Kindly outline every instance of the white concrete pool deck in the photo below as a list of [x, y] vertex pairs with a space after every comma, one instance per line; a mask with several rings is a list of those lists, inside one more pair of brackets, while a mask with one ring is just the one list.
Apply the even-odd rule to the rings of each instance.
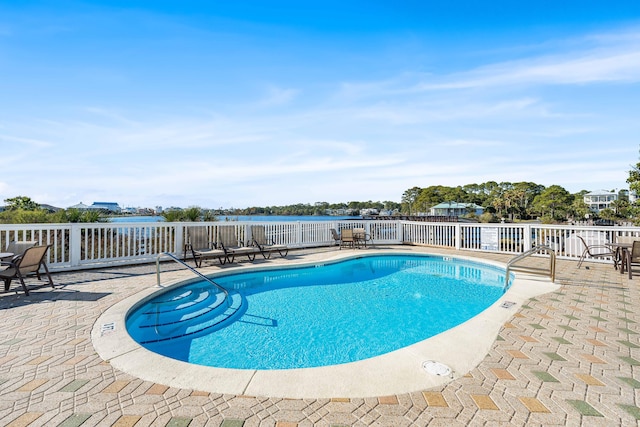
[[[115, 368], [139, 378], [172, 387], [189, 388], [215, 393], [292, 398], [312, 398], [341, 396], [347, 398], [391, 395], [432, 388], [463, 376], [474, 368], [485, 358], [503, 325], [519, 310], [522, 304], [530, 298], [560, 289], [547, 278], [518, 273], [513, 284], [497, 302], [477, 316], [454, 328], [429, 339], [384, 355], [357, 362], [324, 367], [283, 370], [244, 370], [215, 368], [195, 365], [161, 356], [142, 347], [131, 338], [125, 329], [125, 318], [130, 309], [142, 299], [158, 291], [158, 287], [149, 288], [119, 302], [108, 309], [96, 320], [91, 335], [93, 344], [98, 354]], [[344, 250], [329, 252], [321, 252], [307, 256], [303, 262], [282, 259], [276, 265], [290, 267], [344, 259], [368, 254], [367, 250]], [[452, 373], [448, 376], [440, 376], [428, 373], [423, 368], [424, 361], [436, 361], [451, 367]], [[430, 254], [424, 248], [416, 249], [408, 247], [402, 250], [375, 250], [370, 255], [410, 253]], [[456, 255], [456, 257], [505, 268], [503, 263], [473, 257]], [[214, 268], [199, 270], [205, 274], [221, 271]], [[502, 306], [504, 302], [515, 303], [506, 308]], [[250, 266], [236, 267], [246, 272]], [[226, 268], [223, 273], [227, 274], [235, 268]], [[105, 331], [104, 325], [116, 326]], [[433, 253], [437, 257], [443, 254]], [[274, 263], [267, 268], [274, 268]]]

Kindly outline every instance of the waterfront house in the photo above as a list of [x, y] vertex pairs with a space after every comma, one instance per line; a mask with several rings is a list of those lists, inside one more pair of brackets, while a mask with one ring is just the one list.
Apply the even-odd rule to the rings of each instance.
[[618, 200], [618, 195], [617, 193], [605, 190], [600, 190], [587, 193], [583, 196], [583, 201], [589, 208], [593, 213], [598, 213], [604, 209], [611, 209], [611, 205], [614, 201]]
[[434, 206], [430, 210], [430, 215], [435, 216], [456, 216], [458, 217], [473, 213], [479, 216], [485, 212], [483, 207], [473, 203], [461, 203], [450, 201], [452, 202], [444, 202]]

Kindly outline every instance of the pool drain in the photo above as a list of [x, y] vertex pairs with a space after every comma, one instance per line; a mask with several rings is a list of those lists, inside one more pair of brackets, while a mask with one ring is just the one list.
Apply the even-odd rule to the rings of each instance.
[[433, 361], [426, 361], [422, 363], [422, 368], [427, 372], [433, 375], [442, 376], [450, 376], [452, 372], [451, 368], [444, 364], [439, 362]]

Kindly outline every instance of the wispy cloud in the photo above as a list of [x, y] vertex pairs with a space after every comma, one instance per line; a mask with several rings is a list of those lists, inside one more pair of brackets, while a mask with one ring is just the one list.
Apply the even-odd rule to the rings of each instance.
[[464, 103], [460, 100], [452, 100], [440, 98], [421, 99], [420, 97], [410, 97], [402, 96], [395, 102], [381, 102], [374, 105], [352, 109], [356, 118], [387, 122], [398, 125], [467, 119], [485, 119], [491, 117], [498, 117], [503, 118], [524, 115], [529, 117], [538, 116], [550, 116], [551, 114], [539, 100], [534, 98], [504, 99], [494, 101], [478, 99], [473, 101]]
[[262, 99], [257, 102], [257, 106], [262, 108], [267, 107], [281, 106], [286, 105], [290, 103], [297, 97], [300, 92], [298, 89], [288, 88], [283, 88], [272, 85], [269, 85], [266, 89], [266, 96]]
[[0, 134], [0, 142], [4, 141], [9, 143], [13, 143], [15, 150], [15, 143], [21, 145], [33, 147], [38, 148], [42, 148], [49, 147], [55, 144], [49, 141], [36, 139], [32, 138], [18, 137], [4, 134]]
[[483, 88], [494, 86], [543, 84], [547, 85], [601, 83], [611, 82], [632, 83], [640, 81], [640, 37], [636, 32], [623, 37], [612, 35], [608, 38], [601, 35], [599, 39], [608, 45], [585, 50], [576, 49], [563, 54], [545, 55], [514, 61], [509, 61], [487, 65], [475, 69], [446, 76], [435, 77], [416, 85], [414, 89], [418, 91], [456, 89]]
[[[640, 81], [640, 28], [630, 28], [616, 32], [591, 34], [576, 38], [546, 41], [533, 46], [517, 46], [499, 52], [520, 55], [529, 50], [535, 51], [524, 59], [500, 61], [448, 74], [416, 72], [405, 72], [380, 81], [342, 82], [337, 90], [337, 98], [343, 100], [351, 100], [391, 96], [395, 97], [416, 92], [443, 90], [486, 88], [502, 86], [527, 85], [573, 85], [614, 82], [625, 83], [634, 83]], [[496, 57], [496, 51], [491, 51], [492, 57]]]
[[491, 140], [483, 140], [461, 139], [457, 139], [455, 140], [443, 141], [441, 145], [452, 147], [480, 148], [495, 147], [506, 147], [509, 145], [503, 141]]

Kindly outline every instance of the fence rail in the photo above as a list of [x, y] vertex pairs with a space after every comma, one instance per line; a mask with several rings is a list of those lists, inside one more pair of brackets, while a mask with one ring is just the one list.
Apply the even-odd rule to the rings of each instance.
[[[584, 249], [578, 236], [582, 236], [589, 244], [603, 244], [614, 241], [621, 236], [640, 237], [640, 227], [608, 227], [547, 225], [537, 224], [479, 224], [436, 222], [421, 222], [398, 220], [341, 220], [337, 221], [261, 222], [190, 222], [59, 224], [18, 224], [0, 225], [0, 249], [5, 248], [10, 241], [35, 241], [40, 244], [52, 244], [48, 256], [48, 264], [51, 270], [57, 271], [154, 262], [159, 253], [168, 252], [178, 257], [184, 256], [186, 227], [196, 225], [208, 227], [210, 236], [217, 236], [217, 227], [224, 225], [234, 225], [240, 243], [251, 242], [251, 225], [263, 225], [268, 238], [293, 249], [299, 248], [329, 246], [334, 244], [330, 229], [364, 227], [373, 244], [410, 244], [472, 251], [520, 254], [536, 246], [545, 245], [551, 247], [558, 258], [578, 259]], [[600, 258], [592, 261], [608, 262]]]

